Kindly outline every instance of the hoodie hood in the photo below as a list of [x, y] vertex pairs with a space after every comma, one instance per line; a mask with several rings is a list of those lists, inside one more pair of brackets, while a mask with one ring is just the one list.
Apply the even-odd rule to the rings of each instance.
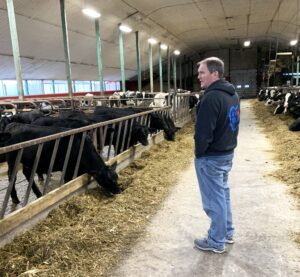
[[224, 79], [220, 79], [214, 82], [205, 90], [205, 94], [211, 91], [222, 91], [229, 94], [230, 95], [234, 95], [235, 93], [235, 89], [233, 85], [227, 81], [224, 80]]

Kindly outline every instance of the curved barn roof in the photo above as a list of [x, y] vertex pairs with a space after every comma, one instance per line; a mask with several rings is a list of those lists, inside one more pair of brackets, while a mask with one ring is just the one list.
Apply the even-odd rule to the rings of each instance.
[[[98, 80], [98, 75], [94, 20], [87, 17], [81, 12], [82, 8], [90, 6], [102, 13], [99, 20], [102, 45], [103, 72], [105, 80], [120, 80], [120, 66], [118, 42], [118, 24], [122, 22], [129, 25], [140, 34], [142, 70], [146, 70], [148, 66], [148, 44], [147, 39], [151, 36], [175, 49], [179, 49], [183, 55], [198, 57], [205, 50], [242, 47], [243, 40], [249, 38], [256, 45], [278, 39], [282, 46], [287, 45], [289, 40], [295, 38], [297, 32], [298, 12], [298, 0], [199, 0], [103, 0], [65, 0], [72, 74], [72, 80]], [[22, 78], [27, 79], [66, 79], [59, 0], [14, 0], [15, 11], [22, 68]], [[6, 1], [0, 0], [0, 79], [15, 79], [15, 74], [9, 28]], [[127, 79], [136, 75], [136, 44], [134, 32], [124, 35], [124, 46], [126, 75]], [[158, 52], [154, 47], [153, 54], [154, 65], [158, 63]]]

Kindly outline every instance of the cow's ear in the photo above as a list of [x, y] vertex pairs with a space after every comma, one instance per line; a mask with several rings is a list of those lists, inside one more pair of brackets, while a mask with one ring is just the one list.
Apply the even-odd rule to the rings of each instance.
[[0, 142], [2, 142], [2, 143], [6, 141], [11, 138], [12, 135], [9, 133], [0, 133]]
[[113, 170], [116, 170], [117, 164], [117, 162], [116, 162], [114, 163], [109, 167]]

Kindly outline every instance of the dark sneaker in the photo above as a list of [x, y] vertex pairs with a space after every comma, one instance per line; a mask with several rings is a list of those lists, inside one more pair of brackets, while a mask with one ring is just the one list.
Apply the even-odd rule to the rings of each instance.
[[225, 247], [221, 248], [216, 248], [209, 245], [207, 239], [195, 239], [194, 242], [195, 247], [198, 249], [205, 251], [211, 251], [215, 253], [221, 254], [225, 252]]
[[233, 238], [234, 237], [226, 237], [225, 242], [225, 243], [230, 244], [234, 244], [235, 242]]

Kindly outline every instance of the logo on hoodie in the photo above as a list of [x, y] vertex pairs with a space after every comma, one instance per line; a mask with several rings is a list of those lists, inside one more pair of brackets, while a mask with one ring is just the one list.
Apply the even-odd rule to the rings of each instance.
[[238, 128], [240, 120], [240, 116], [239, 105], [234, 105], [230, 107], [228, 115], [229, 120], [229, 124], [231, 128], [232, 132], [235, 132]]

